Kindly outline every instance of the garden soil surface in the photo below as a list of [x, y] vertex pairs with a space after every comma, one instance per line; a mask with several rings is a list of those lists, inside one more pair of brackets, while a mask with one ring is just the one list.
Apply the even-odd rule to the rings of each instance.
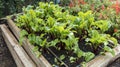
[[0, 67], [17, 67], [14, 60], [13, 61], [13, 57], [12, 57], [8, 48], [5, 42], [4, 41], [3, 36], [2, 38], [1, 29], [0, 32]]

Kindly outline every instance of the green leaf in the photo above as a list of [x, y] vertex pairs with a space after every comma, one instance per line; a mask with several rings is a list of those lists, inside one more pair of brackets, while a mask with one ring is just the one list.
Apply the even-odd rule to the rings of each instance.
[[50, 16], [47, 20], [47, 23], [49, 27], [52, 27], [55, 23], [55, 19], [51, 17]]
[[74, 32], [72, 32], [68, 34], [68, 38], [66, 39], [64, 39], [60, 40], [64, 43], [65, 43], [67, 51], [68, 50], [70, 50], [74, 47], [72, 46], [78, 45], [78, 38], [75, 37], [73, 33]]
[[70, 57], [70, 63], [72, 63], [76, 61], [76, 58], [72, 57]]
[[35, 51], [36, 57], [40, 57], [41, 56], [41, 52], [37, 51], [36, 53]]
[[85, 53], [83, 51], [79, 51], [77, 54], [77, 55], [80, 59], [83, 55], [84, 56]]
[[60, 63], [57, 58], [54, 58], [54, 62], [57, 64], [61, 64]]
[[65, 55], [61, 55], [60, 58], [62, 60], [64, 60], [65, 59]]
[[108, 38], [110, 39], [112, 43], [116, 46], [118, 45], [118, 41], [113, 37]]
[[114, 57], [115, 53], [113, 49], [107, 46], [104, 46], [104, 50], [111, 53]]
[[59, 64], [62, 65], [60, 66], [64, 65], [64, 62], [63, 62]]
[[49, 42], [49, 46], [51, 46], [55, 47], [56, 45], [59, 41], [58, 39], [54, 39], [56, 40], [51, 40], [53, 41]]
[[42, 53], [38, 51], [39, 49], [39, 47], [37, 46], [36, 45], [33, 49], [33, 51], [36, 55], [38, 58], [41, 54]]
[[33, 49], [33, 53], [34, 52], [38, 51], [39, 47], [37, 46], [36, 45]]
[[47, 42], [47, 40], [45, 39], [42, 41], [41, 42], [40, 46], [45, 47]]
[[85, 55], [85, 61], [87, 62], [91, 60], [91, 59], [95, 57], [94, 53], [88, 52], [86, 52]]
[[82, 62], [81, 65], [83, 67], [87, 67], [86, 64], [86, 62]]
[[111, 25], [108, 21], [100, 20], [101, 21], [97, 21], [91, 25], [97, 26], [95, 27], [97, 28], [95, 29], [100, 28], [100, 30], [102, 33], [108, 30], [111, 26]]
[[30, 42], [31, 43], [34, 45], [36, 40], [36, 36], [33, 34], [29, 34], [28, 37], [28, 39]]
[[21, 46], [23, 41], [24, 41], [24, 37], [20, 37], [19, 42]]
[[19, 42], [22, 46], [22, 43], [24, 39], [25, 36], [28, 35], [27, 31], [26, 30], [22, 30], [20, 33], [20, 37]]
[[24, 36], [29, 34], [28, 33], [26, 30], [22, 30], [20, 33], [20, 36]]

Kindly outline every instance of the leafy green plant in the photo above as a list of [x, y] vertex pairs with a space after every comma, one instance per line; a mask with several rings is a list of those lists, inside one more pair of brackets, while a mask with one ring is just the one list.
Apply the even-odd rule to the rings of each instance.
[[93, 29], [99, 30], [102, 34], [103, 33], [108, 30], [111, 26], [110, 22], [101, 20], [99, 21], [97, 21], [91, 24], [92, 27], [93, 25]]
[[61, 60], [64, 60], [65, 58], [64, 54], [63, 56], [62, 54], [60, 57]]
[[70, 63], [72, 63], [76, 61], [76, 58], [72, 57], [70, 57]]
[[[106, 51], [111, 52], [112, 55], [114, 55], [114, 51], [108, 46], [110, 41], [112, 43], [115, 45], [117, 45], [117, 40], [109, 35], [110, 34], [99, 34], [99, 32], [95, 30], [93, 30], [88, 33], [90, 33], [89, 37], [90, 35], [90, 38], [88, 38], [87, 37], [86, 42], [91, 42], [89, 43], [88, 43], [94, 51], [95, 54], [97, 50], [100, 46], [101, 48], [102, 49]], [[111, 46], [113, 46], [112, 44]], [[103, 46], [105, 47], [102, 47]]]
[[20, 33], [20, 37], [19, 41], [22, 46], [22, 41], [24, 41], [24, 36], [28, 35], [28, 32], [26, 30], [22, 30]]
[[74, 34], [72, 33], [69, 34], [67, 39], [63, 39], [62, 42], [66, 44], [66, 49], [70, 50], [75, 46], [73, 45], [78, 45], [78, 38], [75, 38]]
[[[40, 2], [38, 6], [34, 7], [32, 6], [28, 6], [28, 7], [23, 9], [23, 11], [24, 11], [22, 15], [18, 15], [16, 20], [16, 24], [19, 28], [23, 29], [23, 31], [21, 35], [21, 38], [25, 36], [29, 39], [30, 43], [37, 47], [36, 50], [38, 50], [38, 48], [42, 51], [44, 51], [44, 49], [50, 48], [52, 47], [59, 51], [64, 50], [65, 50], [67, 54], [66, 55], [62, 54], [59, 58], [62, 60], [63, 60], [67, 57], [65, 56], [70, 54], [68, 53], [70, 52], [75, 55], [69, 57], [69, 61], [72, 63], [73, 63], [77, 60], [83, 58], [85, 62], [87, 62], [91, 60], [91, 59], [95, 57], [96, 53], [95, 51], [99, 51], [98, 55], [100, 52], [104, 52], [103, 53], [107, 51], [112, 53], [113, 54], [114, 54], [114, 50], [113, 52], [112, 48], [117, 45], [117, 40], [104, 32], [108, 31], [111, 26], [111, 24], [106, 20], [100, 20], [96, 21], [93, 14], [92, 15], [92, 11], [82, 12], [78, 12], [78, 14], [76, 15], [71, 15], [69, 11], [64, 9], [64, 8], [57, 5], [55, 5], [52, 3], [46, 3]], [[82, 44], [78, 44], [82, 41], [80, 40], [86, 40], [86, 43], [88, 43], [94, 51], [85, 50], [87, 51], [85, 51], [80, 48]], [[96, 50], [99, 48], [103, 49], [101, 50], [103, 51]], [[56, 59], [55, 59], [56, 63], [60, 64]], [[111, 43], [114, 45], [109, 45], [109, 43]], [[85, 43], [83, 47], [87, 46], [85, 45]], [[22, 43], [22, 38], [21, 41]], [[62, 66], [62, 63], [61, 64]]]
[[112, 35], [119, 39], [120, 37], [120, 30], [118, 30]]

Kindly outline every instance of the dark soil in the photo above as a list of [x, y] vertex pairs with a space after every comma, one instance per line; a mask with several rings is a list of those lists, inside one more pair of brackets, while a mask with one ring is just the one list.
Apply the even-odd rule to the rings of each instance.
[[14, 61], [12, 56], [11, 55], [9, 50], [5, 42], [4, 41], [3, 36], [2, 38], [1, 30], [0, 32], [0, 67], [17, 67]]
[[120, 57], [117, 59], [109, 65], [106, 67], [120, 67]]
[[[75, 54], [73, 54], [73, 52], [70, 52], [70, 55], [68, 51], [64, 49], [63, 50], [57, 50], [56, 48], [53, 47], [50, 47], [51, 51], [58, 57], [60, 57], [61, 55], [65, 55], [65, 59], [64, 60], [62, 60], [68, 67], [82, 67], [80, 66], [80, 62], [82, 62], [84, 59], [82, 58], [77, 59], [74, 63], [70, 63], [70, 61], [69, 60], [72, 55], [72, 57], [76, 57], [76, 55]], [[51, 64], [54, 64], [57, 65], [59, 67], [60, 66], [60, 67], [66, 67], [63, 65], [64, 66], [58, 65], [58, 64], [55, 64], [54, 59], [55, 58], [54, 55], [51, 54], [48, 50], [46, 50], [47, 52], [43, 52], [43, 54], [45, 57]], [[107, 67], [120, 67], [120, 58], [119, 58], [115, 61], [108, 65]], [[85, 45], [84, 45], [85, 44], [83, 40], [82, 43], [79, 43], [82, 44], [82, 47], [84, 47]], [[87, 46], [87, 48], [88, 50], [92, 50]], [[87, 50], [85, 50], [86, 48], [82, 48], [82, 49], [84, 49], [84, 51], [87, 51]], [[96, 55], [98, 55], [99, 52], [98, 51]], [[117, 41], [120, 43], [120, 40]], [[81, 47], [80, 47], [81, 48]], [[100, 50], [100, 49], [99, 49]], [[67, 53], [68, 52], [68, 53]]]
[[54, 59], [55, 58], [51, 53], [46, 50], [47, 51], [42, 52], [42, 55], [53, 65], [54, 63], [57, 67], [59, 65], [55, 64]]
[[[64, 61], [63, 59], [62, 61], [69, 67], [77, 67], [78, 66], [79, 67], [81, 61], [82, 63], [83, 59], [82, 58], [75, 61], [76, 62], [70, 63], [70, 60], [69, 62], [70, 57], [77, 57], [76, 54], [75, 54], [72, 52], [70, 52], [66, 50], [60, 50], [60, 51], [54, 48], [50, 48], [56, 55], [56, 56], [60, 57], [62, 55], [66, 56], [65, 57]], [[68, 52], [68, 53], [67, 54], [67, 52]], [[64, 66], [63, 65], [63, 67], [64, 67]]]

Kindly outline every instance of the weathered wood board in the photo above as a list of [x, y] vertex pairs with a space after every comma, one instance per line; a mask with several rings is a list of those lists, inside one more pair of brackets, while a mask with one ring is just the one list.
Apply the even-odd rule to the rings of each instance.
[[15, 38], [9, 30], [5, 25], [0, 25], [0, 29], [1, 27], [3, 37], [11, 53], [18, 67], [36, 67], [35, 63], [33, 63], [33, 62], [24, 50], [19, 44]]

